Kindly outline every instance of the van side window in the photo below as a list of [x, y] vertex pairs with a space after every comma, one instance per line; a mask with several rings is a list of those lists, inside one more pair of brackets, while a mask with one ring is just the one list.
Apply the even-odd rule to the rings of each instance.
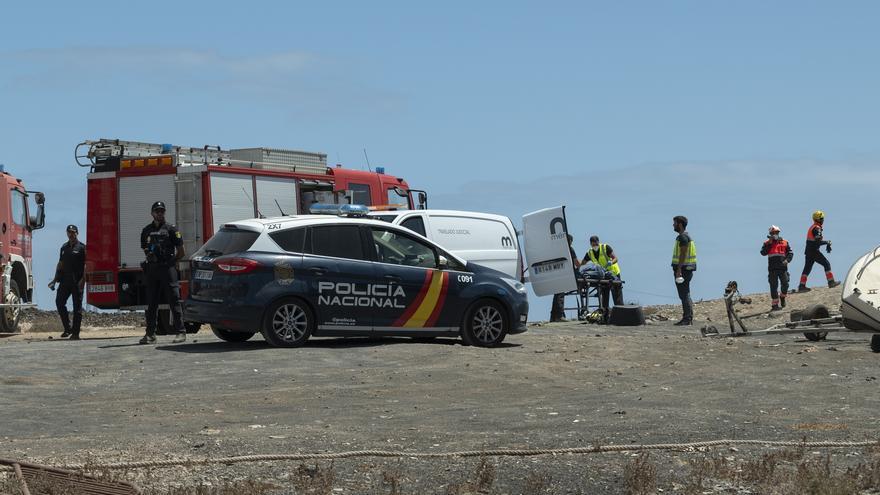
[[437, 256], [434, 248], [415, 238], [396, 231], [373, 227], [371, 230], [378, 262], [385, 263], [426, 268], [437, 268]]
[[353, 204], [358, 204], [368, 206], [372, 205], [371, 187], [367, 184], [349, 183], [348, 189], [352, 191], [352, 196], [351, 200]]
[[289, 252], [302, 253], [305, 236], [305, 228], [294, 228], [292, 229], [284, 230], [270, 234], [270, 238], [283, 249]]
[[12, 221], [16, 224], [23, 227], [27, 226], [26, 201], [26, 197], [22, 192], [17, 189], [12, 189], [10, 197], [11, 199], [11, 211]]
[[423, 236], [426, 236], [426, 231], [423, 220], [420, 216], [414, 216], [404, 220], [400, 225], [411, 230], [418, 233]]
[[310, 253], [324, 256], [360, 260], [365, 260], [359, 227], [355, 225], [330, 225], [328, 226], [317, 226], [309, 229], [309, 235], [311, 242], [311, 249], [305, 249]]

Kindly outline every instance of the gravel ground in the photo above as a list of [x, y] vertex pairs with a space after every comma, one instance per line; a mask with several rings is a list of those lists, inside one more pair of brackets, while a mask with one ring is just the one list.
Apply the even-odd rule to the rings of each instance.
[[[654, 316], [649, 326], [626, 328], [570, 323], [538, 324], [494, 349], [463, 347], [450, 338], [421, 343], [406, 339], [314, 339], [301, 349], [272, 349], [258, 337], [241, 345], [222, 342], [203, 330], [184, 344], [172, 345], [166, 336], [155, 347], [135, 344], [142, 329], [84, 331], [85, 340], [67, 343], [34, 333], [0, 340], [0, 378], [1, 456], [57, 465], [151, 459], [184, 459], [255, 454], [334, 452], [367, 449], [427, 452], [506, 448], [566, 448], [601, 444], [686, 442], [724, 438], [778, 440], [877, 440], [880, 423], [879, 356], [870, 352], [865, 334], [830, 334], [827, 341], [811, 343], [799, 335], [707, 339], [699, 336], [699, 327], [680, 328]], [[128, 471], [121, 475], [150, 490], [204, 483], [214, 486], [239, 480], [263, 480], [280, 487], [278, 493], [301, 493], [309, 482], [316, 493], [620, 493], [629, 487], [624, 474], [637, 452], [491, 459], [481, 467], [479, 459], [359, 458], [316, 463], [280, 462]], [[758, 459], [765, 448], [722, 448], [698, 451], [653, 452], [657, 487], [667, 492], [684, 492], [691, 461], [719, 455], [736, 462]], [[828, 459], [843, 466], [873, 459], [866, 449], [830, 449], [800, 453], [807, 458]], [[719, 483], [707, 483], [701, 493], [760, 493]], [[714, 320], [713, 302], [697, 305], [698, 318]], [[675, 317], [676, 307], [649, 309], [652, 315]], [[794, 296], [790, 310], [814, 301]], [[825, 291], [813, 291], [809, 298], [822, 298]]]

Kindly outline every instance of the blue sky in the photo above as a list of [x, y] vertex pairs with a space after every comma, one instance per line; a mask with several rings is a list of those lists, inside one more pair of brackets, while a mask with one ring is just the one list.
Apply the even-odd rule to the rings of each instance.
[[[747, 291], [766, 290], [765, 262], [757, 253], [770, 223], [779, 224], [796, 249], [795, 272], [799, 272], [810, 211], [821, 207], [828, 213], [827, 236], [835, 241], [831, 261], [842, 278], [851, 260], [878, 243], [878, 219], [872, 204], [880, 179], [876, 166], [880, 157], [880, 39], [875, 34], [880, 5], [875, 2], [502, 2], [447, 2], [431, 5], [408, 2], [211, 3], [155, 2], [141, 5], [88, 1], [72, 3], [20, 2], [5, 6], [0, 25], [0, 163], [48, 195], [49, 226], [37, 234], [38, 303], [50, 307], [53, 295], [46, 290], [66, 223], [85, 224], [85, 171], [72, 163], [73, 146], [81, 140], [108, 137], [190, 145], [219, 144], [225, 147], [272, 146], [327, 152], [330, 161], [363, 168], [365, 147], [372, 162], [430, 192], [432, 207], [502, 212], [517, 220], [527, 211], [565, 203], [580, 255], [589, 234], [597, 233], [620, 253], [628, 298], [644, 303], [674, 302], [675, 291], [668, 268], [673, 214], [687, 214], [700, 252], [700, 269], [693, 286], [697, 297], [717, 297], [727, 280], [737, 279]], [[550, 298], [533, 299], [533, 320], [546, 314]]]

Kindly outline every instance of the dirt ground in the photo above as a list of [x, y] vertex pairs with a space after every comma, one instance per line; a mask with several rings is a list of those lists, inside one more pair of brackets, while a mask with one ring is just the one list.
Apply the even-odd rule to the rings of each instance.
[[[699, 323], [725, 321], [716, 301], [697, 304], [697, 327], [673, 327], [679, 307], [651, 307], [649, 324], [639, 328], [574, 323], [533, 324], [526, 334], [511, 336], [497, 349], [466, 348], [451, 338], [419, 343], [409, 339], [314, 339], [301, 349], [272, 349], [258, 337], [239, 345], [222, 342], [204, 330], [177, 346], [164, 336], [156, 346], [136, 345], [142, 329], [107, 320], [117, 328], [85, 329], [80, 342], [59, 341], [47, 330], [1, 339], [0, 457], [59, 465], [153, 459], [187, 459], [255, 454], [336, 452], [369, 449], [409, 452], [581, 447], [598, 444], [675, 443], [726, 438], [772, 440], [880, 440], [880, 355], [870, 352], [866, 334], [832, 333], [825, 342], [809, 342], [799, 335], [708, 339], [700, 336]], [[259, 480], [278, 488], [271, 493], [305, 493], [302, 472], [319, 485], [312, 493], [774, 493], [740, 484], [702, 479], [694, 492], [694, 462], [716, 456], [731, 463], [752, 462], [769, 451], [754, 447], [720, 447], [701, 451], [683, 449], [650, 453], [651, 468], [637, 471], [655, 472], [653, 490], [639, 492], [631, 474], [638, 452], [580, 455], [470, 459], [359, 458], [306, 463], [280, 462], [132, 470], [119, 474], [149, 490]], [[848, 466], [880, 459], [872, 449], [847, 448], [800, 451], [799, 456]], [[823, 301], [835, 304], [838, 291], [819, 290], [791, 297], [788, 310]], [[747, 319], [756, 329], [786, 319], [788, 312]], [[743, 314], [766, 312], [770, 305], [753, 296]]]

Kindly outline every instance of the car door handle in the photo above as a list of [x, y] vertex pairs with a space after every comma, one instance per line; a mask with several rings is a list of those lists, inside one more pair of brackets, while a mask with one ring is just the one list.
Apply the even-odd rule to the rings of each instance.
[[309, 269], [310, 272], [316, 275], [323, 275], [328, 271], [326, 268], [322, 267], [314, 267]]
[[384, 275], [384, 278], [387, 280], [398, 282], [401, 280], [401, 277], [394, 275], [389, 275], [391, 274], [387, 275]]

